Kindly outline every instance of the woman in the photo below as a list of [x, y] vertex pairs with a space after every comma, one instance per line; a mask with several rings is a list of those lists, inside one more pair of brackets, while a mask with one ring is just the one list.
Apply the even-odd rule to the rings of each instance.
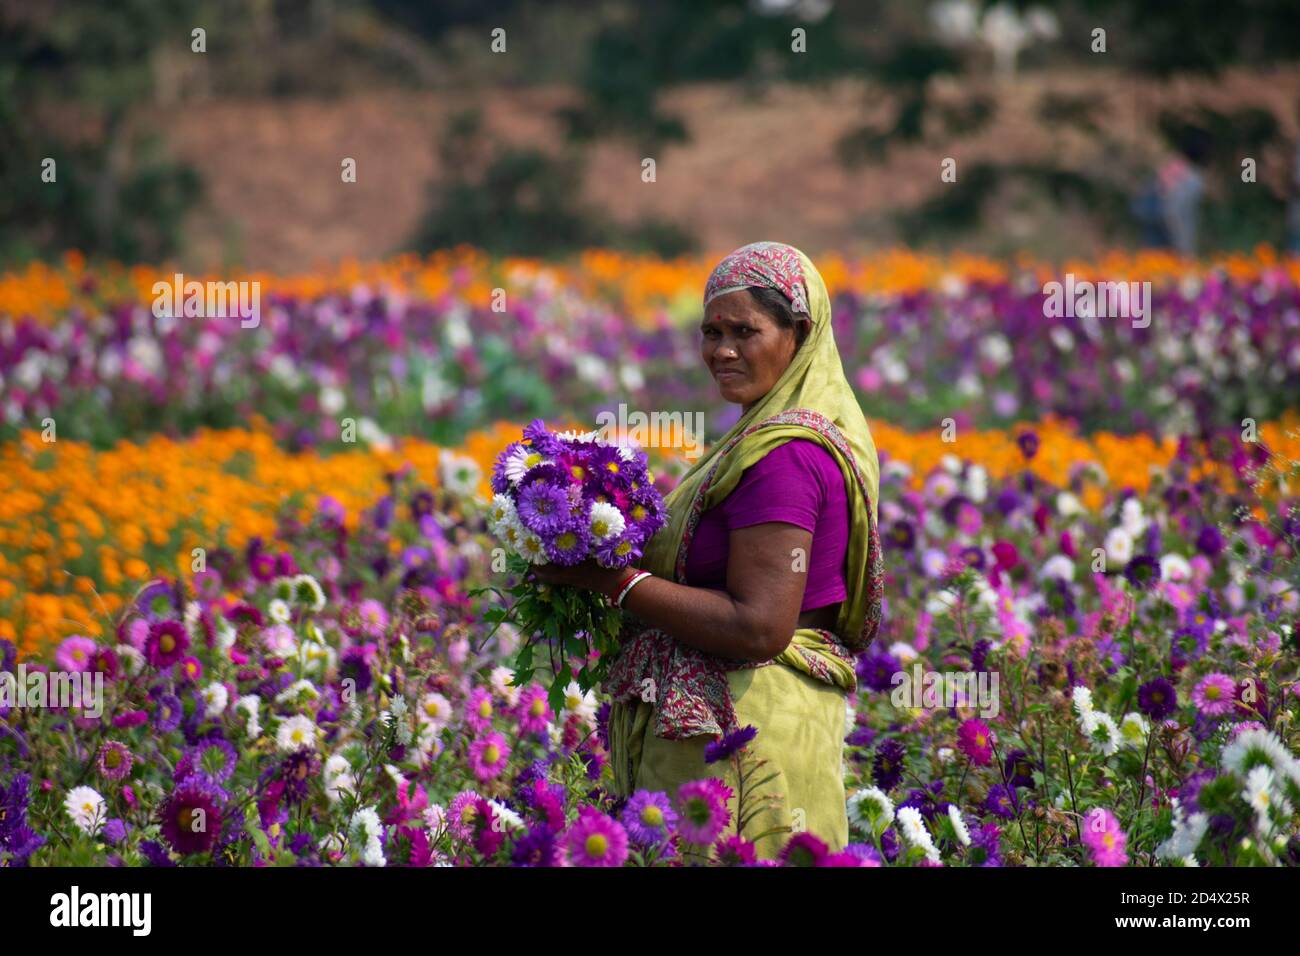
[[[730, 834], [743, 815], [742, 837], [754, 842], [758, 858], [776, 858], [792, 833], [807, 830], [838, 852], [848, 840], [842, 760], [847, 696], [856, 687], [852, 655], [868, 648], [880, 623], [883, 574], [877, 523], [878, 459], [868, 427], [845, 376], [832, 334], [829, 297], [821, 276], [803, 253], [787, 245], [762, 241], [735, 250], [716, 267], [705, 288], [701, 354], [724, 399], [742, 405], [742, 417], [688, 472], [667, 499], [670, 522], [646, 544], [640, 568], [653, 572], [624, 594], [624, 640], [605, 689], [614, 698], [608, 725], [616, 790], [625, 797], [640, 789], [668, 791], [670, 797], [687, 780], [718, 776], [732, 789]], [[548, 582], [591, 588], [617, 599], [627, 575], [588, 563], [572, 567], [540, 566], [535, 575]], [[731, 759], [706, 764], [705, 745], [749, 725], [758, 731], [740, 756], [744, 788]]]

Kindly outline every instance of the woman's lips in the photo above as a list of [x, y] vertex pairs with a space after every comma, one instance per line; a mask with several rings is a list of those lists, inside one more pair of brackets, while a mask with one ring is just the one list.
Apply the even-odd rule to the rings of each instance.
[[716, 371], [714, 374], [717, 379], [726, 379], [740, 377], [741, 374], [739, 370], [729, 369]]

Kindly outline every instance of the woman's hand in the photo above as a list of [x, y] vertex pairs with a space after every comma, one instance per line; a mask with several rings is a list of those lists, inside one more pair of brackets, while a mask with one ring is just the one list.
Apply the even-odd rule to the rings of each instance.
[[609, 594], [621, 579], [627, 569], [610, 569], [602, 567], [591, 558], [579, 564], [568, 566], [552, 564], [534, 566], [526, 577], [553, 585], [583, 588]]

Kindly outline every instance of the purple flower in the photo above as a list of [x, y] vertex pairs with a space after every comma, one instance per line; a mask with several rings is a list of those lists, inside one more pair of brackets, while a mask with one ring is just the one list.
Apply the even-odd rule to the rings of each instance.
[[519, 496], [518, 513], [525, 526], [542, 536], [549, 536], [565, 530], [571, 523], [571, 503], [564, 489], [551, 484], [536, 481], [523, 488]]
[[1224, 545], [1223, 537], [1218, 528], [1212, 525], [1207, 525], [1202, 528], [1197, 537], [1196, 542], [1197, 549], [1211, 558], [1217, 557], [1223, 549]]
[[758, 734], [757, 728], [750, 724], [714, 741], [710, 741], [705, 748], [704, 758], [706, 765], [726, 759], [746, 747]]
[[1164, 677], [1158, 677], [1140, 686], [1138, 693], [1138, 707], [1141, 712], [1156, 720], [1162, 720], [1174, 712], [1178, 706], [1176, 690], [1173, 684]]
[[903, 775], [905, 752], [903, 747], [897, 740], [889, 739], [878, 746], [873, 762], [873, 777], [876, 784], [881, 790], [887, 792], [897, 786]]
[[656, 845], [666, 840], [677, 821], [677, 814], [672, 808], [666, 793], [638, 790], [627, 802], [620, 817], [622, 823], [633, 842], [642, 846]]
[[189, 636], [180, 622], [175, 620], [162, 620], [154, 623], [150, 628], [145, 647], [145, 654], [150, 664], [159, 668], [169, 667], [181, 660], [190, 644]]
[[213, 847], [221, 829], [220, 791], [201, 776], [196, 775], [188, 778], [176, 787], [164, 802], [159, 811], [162, 835], [176, 852], [185, 855], [207, 851]]

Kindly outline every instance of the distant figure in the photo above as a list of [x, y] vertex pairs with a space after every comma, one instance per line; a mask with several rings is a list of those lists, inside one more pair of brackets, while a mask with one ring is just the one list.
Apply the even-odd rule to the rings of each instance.
[[1169, 155], [1135, 198], [1131, 207], [1141, 226], [1143, 244], [1150, 247], [1171, 248], [1186, 256], [1196, 255], [1200, 206], [1205, 192], [1205, 179], [1200, 169], [1208, 152], [1207, 144], [1202, 134], [1190, 133], [1181, 137], [1178, 151]]

